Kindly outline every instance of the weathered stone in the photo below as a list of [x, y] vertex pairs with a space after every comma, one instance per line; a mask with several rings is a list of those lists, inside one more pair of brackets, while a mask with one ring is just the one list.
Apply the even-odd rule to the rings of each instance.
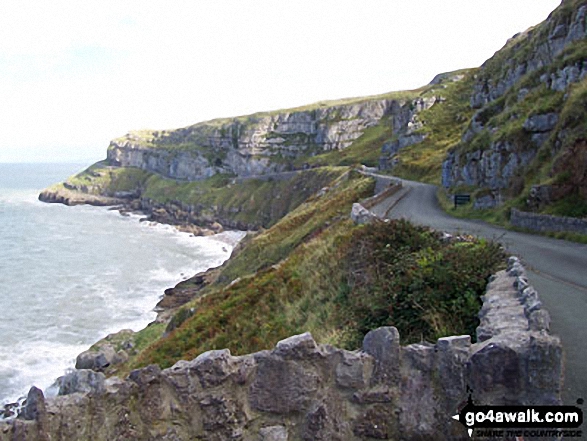
[[469, 360], [468, 369], [468, 384], [475, 393], [475, 397], [480, 398], [486, 403], [495, 405], [515, 403], [516, 397], [521, 396], [523, 380], [523, 374], [520, 369], [520, 358], [517, 352], [506, 342], [501, 340], [492, 339], [475, 346]]
[[[395, 108], [401, 108], [397, 101], [387, 100], [373, 100], [362, 103], [319, 108], [314, 111], [286, 111], [276, 114], [250, 117], [246, 120], [227, 120], [222, 125], [202, 123], [176, 130], [154, 133], [132, 133], [111, 142], [108, 151], [109, 164], [142, 168], [171, 178], [194, 180], [203, 179], [218, 173], [230, 173], [243, 177], [285, 171], [288, 165], [278, 161], [272, 161], [272, 157], [279, 153], [282, 157], [293, 159], [306, 152], [309, 146], [325, 152], [344, 149], [363, 134], [364, 130], [375, 125]], [[163, 146], [193, 141], [196, 138], [203, 150], [180, 151], [148, 147], [153, 144]], [[205, 154], [209, 151], [218, 153], [213, 159]]]
[[277, 344], [274, 353], [279, 356], [286, 357], [303, 358], [315, 353], [317, 349], [317, 345], [312, 336], [309, 332], [303, 333], [305, 334], [296, 335], [280, 341]]
[[330, 440], [333, 434], [332, 421], [324, 405], [319, 405], [319, 406], [307, 413], [303, 431], [302, 439], [309, 441], [318, 440]]
[[582, 234], [587, 234], [587, 220], [575, 218], [547, 215], [523, 212], [512, 208], [510, 221], [513, 226], [524, 228], [536, 231], [550, 231], [554, 232], [563, 231], [567, 231], [576, 232]]
[[259, 432], [259, 441], [288, 441], [288, 432], [286, 426], [272, 426], [261, 428]]
[[365, 354], [354, 354], [343, 350], [341, 362], [336, 365], [336, 382], [340, 387], [354, 389], [361, 389], [367, 386], [371, 377], [373, 368], [373, 359]]
[[112, 364], [122, 361], [122, 357], [118, 356], [114, 348], [108, 344], [104, 344], [97, 350], [88, 350], [83, 352], [77, 356], [75, 365], [76, 369], [91, 369], [99, 372], [104, 370]]
[[485, 209], [494, 208], [502, 204], [502, 199], [500, 194], [501, 193], [497, 192], [478, 197], [475, 200], [473, 206], [476, 209]]
[[539, 404], [556, 405], [561, 403], [560, 394], [562, 387], [563, 371], [563, 349], [559, 338], [543, 332], [531, 334], [526, 352], [523, 357], [527, 361], [523, 378], [526, 382], [525, 388], [526, 400], [527, 404]]
[[242, 437], [242, 425], [246, 420], [246, 416], [241, 404], [233, 399], [228, 395], [213, 395], [207, 396], [199, 401], [200, 408], [202, 412], [203, 422], [203, 429], [207, 432], [211, 432], [219, 439], [232, 439]]
[[29, 391], [27, 396], [26, 403], [23, 409], [21, 416], [26, 420], [38, 420], [44, 417], [46, 412], [45, 399], [42, 391], [36, 387], [33, 386]]
[[59, 385], [59, 395], [68, 395], [74, 393], [90, 393], [99, 394], [105, 392], [105, 377], [103, 373], [94, 371], [89, 369], [79, 369], [73, 371], [62, 377], [60, 377], [58, 381]]
[[523, 127], [526, 131], [535, 132], [546, 132], [550, 131], [554, 129], [557, 123], [559, 118], [557, 113], [549, 113], [547, 114], [534, 115], [530, 117], [524, 122]]
[[376, 218], [376, 216], [364, 207], [359, 203], [353, 203], [350, 217], [356, 224], [361, 225], [368, 224], [374, 222]]
[[[462, 137], [462, 147], [458, 147], [448, 154], [442, 165], [442, 185], [448, 189], [462, 185], [473, 186], [497, 193], [504, 199], [519, 195], [523, 188], [523, 176], [539, 150], [550, 138], [551, 133], [558, 129], [559, 115], [562, 105], [544, 114], [521, 115], [507, 102], [495, 102], [518, 87], [517, 101], [536, 100], [538, 87], [531, 88], [524, 79], [534, 74], [550, 89], [560, 92], [568, 92], [570, 86], [587, 77], [587, 64], [584, 60], [572, 61], [564, 59], [565, 50], [587, 37], [585, 21], [586, 8], [583, 4], [575, 13], [570, 13], [570, 9], [565, 13], [553, 14], [537, 29], [532, 29], [514, 36], [497, 56], [486, 61], [476, 74], [469, 106], [478, 110]], [[511, 135], [510, 140], [500, 141], [494, 134], [502, 129], [504, 123], [497, 123], [493, 117], [500, 114], [512, 120], [523, 117], [522, 126], [531, 142]], [[494, 201], [485, 196], [478, 204], [478, 208], [489, 208]], [[518, 49], [525, 45], [533, 48], [520, 57]], [[475, 142], [480, 146], [474, 151], [470, 148]]]
[[215, 350], [206, 352], [198, 356], [190, 365], [197, 375], [201, 385], [204, 388], [217, 386], [223, 383], [233, 372], [234, 363], [228, 349], [224, 349], [222, 350]]
[[528, 329], [531, 331], [550, 331], [550, 325], [551, 321], [549, 313], [545, 309], [541, 309], [532, 312], [528, 317], [528, 321], [529, 325]]
[[257, 367], [254, 379], [249, 389], [249, 401], [252, 408], [260, 411], [286, 415], [292, 412], [302, 412], [307, 409], [318, 388], [319, 379], [315, 372], [293, 361], [287, 361], [275, 356], [266, 354], [261, 354], [256, 357]]
[[144, 368], [134, 370], [130, 373], [129, 378], [131, 380], [141, 387], [145, 387], [149, 385], [159, 381], [161, 376], [161, 368], [157, 365], [150, 365]]
[[435, 420], [432, 414], [425, 409], [437, 406], [437, 399], [432, 380], [433, 374], [434, 346], [427, 344], [413, 344], [402, 348], [401, 354], [402, 358], [401, 368], [402, 378], [399, 399], [399, 424], [403, 433], [412, 434], [417, 434], [424, 439], [428, 436], [431, 440], [436, 434]]
[[434, 368], [437, 379], [437, 390], [442, 390], [442, 398], [438, 403], [443, 407], [445, 411], [449, 411], [462, 400], [466, 392], [466, 365], [469, 358], [469, 352], [471, 345], [471, 337], [467, 335], [442, 338], [438, 340], [434, 348]]
[[395, 418], [390, 418], [389, 408], [384, 405], [377, 405], [372, 407], [359, 418], [356, 422], [353, 431], [356, 436], [377, 439], [396, 439], [397, 431]]
[[383, 327], [369, 332], [364, 338], [363, 343], [363, 351], [372, 356], [375, 361], [375, 371], [372, 379], [372, 383], [396, 384], [399, 380], [398, 375], [400, 359], [400, 340], [399, 333], [395, 327]]

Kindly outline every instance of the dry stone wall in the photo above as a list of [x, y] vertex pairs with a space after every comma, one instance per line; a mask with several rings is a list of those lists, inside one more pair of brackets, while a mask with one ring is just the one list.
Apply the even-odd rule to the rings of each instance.
[[543, 310], [535, 290], [528, 285], [524, 270], [517, 258], [511, 258], [507, 270], [494, 275], [484, 298], [476, 344], [469, 335], [441, 338], [437, 342], [400, 346], [398, 329], [391, 327], [380, 328], [367, 333], [360, 351], [348, 351], [316, 343], [309, 333], [291, 337], [278, 343], [274, 349], [243, 356], [232, 356], [227, 349], [207, 352], [190, 361], [180, 361], [165, 371], [154, 365], [134, 371], [126, 379], [104, 378], [103, 374], [79, 369], [62, 379], [61, 396], [47, 398], [36, 388], [31, 389], [26, 406], [20, 417], [9, 423], [0, 423], [0, 440], [179, 440], [194, 439], [217, 440], [367, 440], [371, 439], [436, 440], [464, 440], [469, 438], [462, 425], [450, 418], [468, 399], [468, 388], [472, 389], [475, 404], [555, 404], [560, 402], [562, 370], [562, 349], [559, 339], [549, 334], [549, 314]]
[[583, 219], [567, 217], [547, 215], [525, 212], [513, 209], [511, 211], [510, 223], [514, 226], [535, 231], [550, 232], [561, 232], [568, 231], [583, 234], [587, 234], [587, 219]]

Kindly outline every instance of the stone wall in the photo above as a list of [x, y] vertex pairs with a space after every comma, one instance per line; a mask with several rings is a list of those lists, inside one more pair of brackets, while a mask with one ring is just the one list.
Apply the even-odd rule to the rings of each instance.
[[562, 370], [562, 350], [559, 338], [549, 335], [549, 314], [542, 309], [535, 290], [528, 285], [524, 270], [516, 258], [510, 258], [507, 270], [494, 275], [484, 298], [476, 344], [469, 335], [441, 338], [435, 344], [425, 342], [401, 347], [398, 330], [392, 327], [377, 328], [366, 335], [362, 350], [348, 351], [316, 343], [308, 332], [279, 342], [274, 349], [243, 356], [232, 356], [227, 349], [207, 352], [190, 361], [180, 361], [165, 371], [154, 365], [134, 371], [126, 379], [104, 378], [102, 373], [78, 369], [61, 380], [61, 395], [48, 399], [36, 388], [31, 389], [23, 414], [11, 423], [0, 423], [0, 440], [115, 440], [124, 439], [169, 440], [197, 439], [214, 440], [366, 440], [370, 439], [439, 440], [469, 440], [463, 426], [451, 418], [467, 400], [470, 387], [475, 404], [554, 404], [560, 402]]
[[547, 215], [525, 212], [514, 209], [511, 210], [510, 222], [513, 226], [535, 231], [550, 232], [574, 232], [582, 234], [587, 234], [587, 220], [575, 218]]

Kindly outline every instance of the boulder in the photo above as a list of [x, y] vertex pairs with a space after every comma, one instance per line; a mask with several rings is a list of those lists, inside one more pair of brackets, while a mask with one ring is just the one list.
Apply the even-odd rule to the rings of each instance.
[[350, 217], [356, 224], [360, 225], [372, 223], [376, 219], [377, 219], [375, 215], [368, 210], [359, 203], [353, 203]]
[[261, 428], [259, 431], [259, 441], [288, 441], [288, 432], [286, 427], [280, 425], [278, 426], [272, 426]]
[[83, 369], [79, 370], [75, 370], [58, 379], [59, 387], [58, 395], [69, 395], [75, 393], [89, 393], [100, 394], [105, 392], [105, 376], [103, 373], [94, 371], [89, 369]]
[[98, 350], [91, 349], [83, 352], [77, 356], [75, 367], [77, 369], [91, 369], [100, 372], [112, 365], [124, 361], [124, 354], [119, 355], [110, 344], [102, 344]]
[[46, 412], [45, 399], [42, 391], [38, 387], [33, 386], [29, 391], [24, 408], [19, 416], [26, 420], [34, 420], [36, 421], [40, 419], [44, 416]]
[[524, 130], [531, 132], [548, 132], [554, 129], [557, 123], [559, 118], [557, 113], [550, 113], [546, 114], [542, 114], [534, 115], [528, 118], [523, 124]]

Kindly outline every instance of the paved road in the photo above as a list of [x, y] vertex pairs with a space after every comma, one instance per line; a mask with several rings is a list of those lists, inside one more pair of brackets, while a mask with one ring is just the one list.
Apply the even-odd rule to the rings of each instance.
[[435, 186], [407, 181], [403, 181], [404, 185], [412, 189], [391, 211], [388, 217], [409, 219], [414, 222], [452, 233], [461, 232], [496, 240], [503, 244], [508, 251], [519, 256], [527, 269], [529, 281], [537, 290], [543, 304], [549, 312], [552, 320], [551, 331], [561, 338], [566, 356], [563, 402], [574, 406], [578, 397], [587, 400], [587, 245], [583, 245], [539, 236], [508, 231], [480, 221], [457, 219], [446, 214], [438, 205]]

